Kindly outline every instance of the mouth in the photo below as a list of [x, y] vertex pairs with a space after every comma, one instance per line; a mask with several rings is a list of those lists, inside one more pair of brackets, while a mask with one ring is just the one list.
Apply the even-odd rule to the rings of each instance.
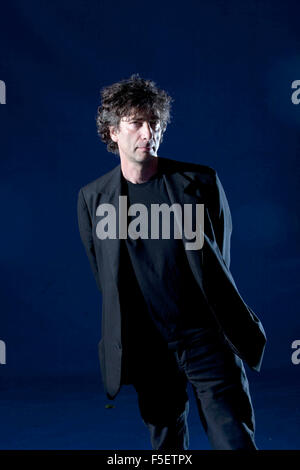
[[144, 146], [140, 147], [137, 147], [143, 150], [149, 150], [147, 151], [151, 150], [152, 147], [150, 146]]

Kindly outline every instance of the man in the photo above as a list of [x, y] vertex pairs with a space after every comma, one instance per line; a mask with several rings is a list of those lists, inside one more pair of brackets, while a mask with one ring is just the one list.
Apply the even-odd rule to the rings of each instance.
[[102, 293], [102, 338], [99, 344], [100, 367], [107, 395], [111, 400], [117, 395], [122, 384], [132, 384], [136, 390], [141, 417], [148, 428], [153, 449], [175, 450], [188, 449], [189, 437], [187, 422], [188, 407], [187, 382], [191, 382], [196, 398], [200, 417], [213, 449], [257, 449], [254, 439], [254, 414], [242, 358], [254, 370], [260, 370], [266, 338], [260, 321], [242, 299], [229, 270], [230, 256], [231, 216], [225, 193], [215, 170], [207, 166], [182, 162], [158, 157], [157, 152], [170, 118], [171, 98], [153, 82], [134, 76], [102, 89], [102, 104], [98, 110], [97, 121], [98, 131], [109, 151], [119, 154], [121, 165], [80, 189], [78, 199], [78, 217], [80, 234], [99, 289]]

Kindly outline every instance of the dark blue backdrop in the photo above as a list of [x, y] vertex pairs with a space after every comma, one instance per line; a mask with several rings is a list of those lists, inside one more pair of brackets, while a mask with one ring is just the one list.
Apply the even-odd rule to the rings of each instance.
[[[229, 201], [233, 218], [232, 271], [243, 297], [263, 321], [268, 337], [264, 364], [260, 376], [248, 370], [256, 404], [260, 439], [264, 448], [299, 448], [300, 440], [294, 433], [299, 423], [298, 395], [300, 366], [291, 362], [291, 343], [300, 337], [298, 269], [299, 265], [299, 190], [300, 106], [291, 102], [292, 82], [300, 78], [300, 5], [298, 1], [254, 0], [209, 0], [181, 2], [101, 1], [62, 0], [25, 2], [14, 0], [1, 6], [0, 46], [1, 50], [0, 79], [6, 83], [6, 104], [0, 105], [1, 151], [1, 302], [0, 339], [6, 343], [6, 364], [0, 364], [0, 384], [4, 417], [0, 448], [79, 447], [115, 448], [116, 437], [103, 441], [81, 435], [69, 440], [67, 431], [57, 442], [54, 421], [52, 438], [45, 430], [50, 425], [46, 416], [39, 422], [41, 411], [35, 404], [54, 382], [57, 400], [68, 385], [70, 391], [95, 382], [95, 395], [101, 392], [96, 344], [100, 337], [101, 300], [78, 234], [76, 211], [78, 189], [115, 166], [119, 158], [108, 153], [96, 134], [95, 120], [100, 88], [137, 72], [155, 81], [174, 97], [173, 116], [160, 151], [161, 156], [207, 164], [217, 169]], [[31, 427], [30, 434], [18, 434], [20, 415]], [[118, 448], [132, 448], [132, 441], [125, 442], [125, 428]], [[275, 419], [276, 412], [286, 424], [285, 432]], [[95, 424], [94, 435], [101, 431], [103, 423]], [[111, 413], [107, 421], [120, 423]], [[24, 406], [31, 410], [24, 416]], [[32, 408], [28, 407], [29, 396], [32, 400]], [[34, 432], [35, 418], [39, 430]], [[131, 439], [139, 432], [133, 429]]]

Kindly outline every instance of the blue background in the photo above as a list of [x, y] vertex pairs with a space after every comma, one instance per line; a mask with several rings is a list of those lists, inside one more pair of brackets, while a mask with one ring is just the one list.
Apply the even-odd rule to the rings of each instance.
[[[180, 2], [102, 1], [13, 1], [1, 5], [0, 52], [0, 79], [6, 82], [6, 104], [0, 106], [1, 197], [1, 300], [0, 339], [6, 342], [7, 363], [0, 365], [0, 449], [28, 448], [113, 449], [150, 448], [148, 434], [139, 417], [133, 389], [124, 387], [110, 409], [105, 408], [107, 401], [102, 389], [97, 352], [100, 335], [101, 300], [79, 237], [76, 212], [78, 189], [117, 165], [119, 157], [108, 153], [96, 134], [95, 117], [102, 87], [136, 73], [153, 80], [174, 98], [172, 121], [167, 130], [159, 156], [206, 164], [216, 169], [226, 191], [233, 217], [232, 272], [243, 297], [262, 320], [269, 338], [261, 374], [247, 370], [256, 411], [258, 447], [265, 449], [299, 449], [299, 366], [291, 363], [291, 342], [300, 338], [298, 273], [299, 263], [299, 196], [300, 106], [291, 102], [291, 83], [300, 78], [300, 5], [298, 1], [254, 0], [208, 0]], [[191, 408], [191, 448], [209, 448], [195, 408]]]

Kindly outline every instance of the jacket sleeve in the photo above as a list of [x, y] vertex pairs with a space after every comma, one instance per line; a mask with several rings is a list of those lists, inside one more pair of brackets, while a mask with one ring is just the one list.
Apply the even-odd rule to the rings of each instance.
[[215, 204], [214, 229], [216, 241], [224, 260], [226, 265], [229, 270], [230, 267], [230, 251], [232, 228], [232, 220], [229, 206], [225, 192], [219, 178], [216, 173], [215, 188], [216, 193]]
[[101, 293], [101, 289], [97, 264], [95, 251], [92, 234], [92, 223], [91, 219], [85, 199], [81, 188], [78, 195], [77, 209], [78, 221], [80, 236], [90, 263], [91, 268], [97, 284], [98, 288]]

